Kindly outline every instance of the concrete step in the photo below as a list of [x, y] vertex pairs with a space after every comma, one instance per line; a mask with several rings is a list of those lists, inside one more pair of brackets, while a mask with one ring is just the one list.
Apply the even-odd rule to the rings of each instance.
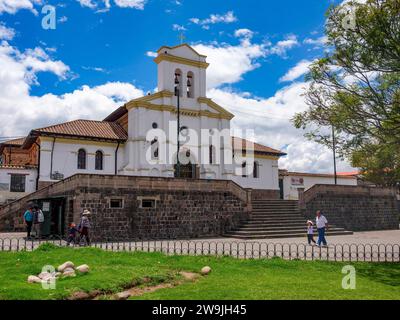
[[296, 215], [277, 215], [275, 216], [253, 216], [248, 220], [251, 221], [280, 221], [284, 220], [289, 222], [292, 221], [297, 221], [297, 222], [301, 221], [305, 223], [306, 223], [307, 220], [304, 218], [300, 216]]
[[[231, 238], [247, 240], [264, 239], [288, 238], [295, 238], [304, 237], [306, 242], [306, 236], [304, 232], [303, 233], [299, 233], [283, 232], [276, 234], [255, 234], [257, 235], [251, 234], [245, 235], [241, 234], [237, 234], [234, 232], [228, 232], [223, 236]], [[328, 231], [327, 236], [345, 235], [351, 235], [354, 233], [350, 231], [339, 231], [337, 232], [329, 232]], [[317, 236], [315, 236], [314, 239], [317, 240]]]
[[252, 216], [258, 216], [269, 215], [273, 216], [288, 215], [297, 215], [301, 216], [300, 212], [296, 211], [283, 211], [279, 212], [275, 211], [253, 211], [252, 214]]
[[[265, 229], [253, 230], [247, 230], [239, 229], [230, 231], [238, 235], [266, 235], [271, 234], [269, 235], [284, 233], [300, 233], [304, 235], [307, 235], [306, 230], [305, 230], [301, 228], [296, 229], [292, 228], [279, 228], [269, 229], [263, 228]], [[329, 231], [330, 233], [335, 232], [341, 232], [346, 231], [342, 228], [333, 228]]]
[[[301, 231], [305, 233], [307, 232], [307, 229], [302, 226], [282, 226], [271, 225], [267, 226], [244, 226], [233, 230], [238, 231], [260, 231], [279, 230], [292, 230]], [[328, 228], [331, 231], [345, 230], [344, 229], [339, 227], [332, 226]], [[314, 228], [314, 233], [317, 234], [317, 228]]]

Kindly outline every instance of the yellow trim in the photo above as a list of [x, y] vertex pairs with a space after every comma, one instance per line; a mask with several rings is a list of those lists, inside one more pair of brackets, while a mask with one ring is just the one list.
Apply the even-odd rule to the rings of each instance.
[[158, 53], [163, 49], [166, 48], [164, 49], [172, 50], [182, 47], [187, 47], [192, 50], [195, 54], [199, 55], [200, 57], [207, 58], [207, 56], [200, 54], [194, 49], [189, 45], [186, 43], [183, 44], [171, 47], [169, 46], [163, 46], [157, 50], [157, 54]]
[[[78, 139], [70, 138], [72, 139], [66, 138], [57, 138], [55, 143], [74, 144], [89, 145], [102, 146], [106, 146], [104, 145], [111, 146], [115, 146], [119, 143], [113, 142], [105, 142], [97, 141], [82, 139]], [[53, 142], [53, 138], [44, 137], [40, 137], [41, 141], [48, 142]], [[119, 145], [124, 145], [124, 142]]]
[[207, 69], [209, 65], [209, 63], [200, 61], [193, 60], [168, 54], [161, 53], [153, 60], [158, 64], [162, 62], [162, 61], [166, 61], [174, 63], [183, 64], [196, 67], [199, 68]]
[[[210, 118], [221, 119], [231, 120], [233, 116], [232, 114], [226, 112], [224, 113], [213, 113], [207, 110], [203, 110], [199, 111], [185, 108], [180, 108], [181, 115], [193, 117], [202, 117], [202, 116]], [[144, 108], [149, 110], [160, 111], [165, 111], [173, 113], [177, 113], [177, 108], [173, 106], [169, 105], [162, 105], [154, 104], [144, 101], [145, 102], [137, 101], [133, 100], [126, 105], [127, 110], [130, 110], [134, 108]]]
[[279, 160], [279, 157], [270, 155], [266, 155], [254, 154], [254, 158], [259, 159], [277, 160]]
[[207, 105], [220, 113], [225, 115], [227, 119], [231, 120], [232, 118], [233, 120], [234, 116], [233, 114], [229, 112], [221, 106], [216, 103], [209, 98], [201, 97], [197, 99], [199, 103], [203, 103]]
[[167, 90], [165, 90], [149, 95], [143, 97], [132, 100], [133, 101], [137, 101], [146, 102], [151, 101], [156, 99], [165, 98], [170, 98], [174, 96], [175, 95], [171, 92]]

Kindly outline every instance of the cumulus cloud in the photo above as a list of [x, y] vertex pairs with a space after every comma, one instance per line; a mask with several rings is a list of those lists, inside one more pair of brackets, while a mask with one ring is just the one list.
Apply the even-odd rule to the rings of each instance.
[[235, 15], [233, 11], [228, 11], [227, 13], [220, 15], [222, 14], [211, 14], [208, 18], [204, 19], [196, 18], [192, 18], [191, 17], [190, 22], [201, 26], [205, 29], [209, 29], [209, 25], [221, 23], [230, 24], [238, 21], [238, 19]]
[[31, 129], [80, 118], [89, 119], [101, 119], [113, 111], [116, 107], [129, 100], [143, 95], [143, 91], [128, 83], [112, 82], [93, 87], [83, 86], [69, 93], [57, 95], [51, 93], [40, 96], [35, 96], [30, 93], [32, 85], [38, 84], [37, 73], [42, 72], [53, 73], [61, 79], [68, 77], [69, 67], [62, 62], [53, 60], [49, 57], [45, 50], [39, 47], [21, 52], [4, 41], [0, 45], [0, 95], [0, 136], [14, 136], [27, 134]]
[[34, 7], [37, 5], [42, 4], [42, 0], [0, 0], [0, 14], [3, 13], [14, 14], [18, 11], [24, 9], [32, 11], [34, 14], [38, 14]]
[[279, 41], [270, 49], [270, 53], [273, 54], [283, 57], [285, 57], [287, 53], [287, 51], [299, 45], [299, 43], [296, 35], [289, 35], [283, 40]]
[[280, 78], [280, 82], [290, 82], [295, 80], [299, 78], [305, 74], [309, 71], [309, 67], [312, 63], [312, 61], [306, 60], [302, 60], [298, 63], [285, 74], [285, 75]]
[[3, 23], [0, 23], [0, 40], [10, 40], [14, 38], [15, 34], [15, 30], [11, 28], [6, 27]]
[[[104, 12], [108, 11], [111, 7], [111, 1], [109, 0], [77, 0], [80, 4], [82, 7], [86, 7], [92, 9], [98, 9], [97, 12]], [[117, 7], [124, 8], [131, 8], [139, 10], [143, 10], [147, 1], [148, 0], [114, 0], [113, 2]]]
[[235, 83], [241, 80], [244, 74], [259, 67], [258, 59], [266, 56], [267, 52], [266, 47], [262, 44], [253, 44], [249, 42], [247, 43], [240, 43], [239, 45], [221, 44], [217, 43], [207, 44], [198, 44], [194, 46], [195, 50], [207, 56], [207, 61], [211, 64], [207, 71], [207, 88], [213, 88], [218, 87], [224, 84], [230, 84]]
[[[308, 141], [303, 137], [303, 132], [295, 128], [292, 124], [290, 120], [295, 113], [303, 111], [307, 108], [302, 95], [309, 84], [302, 82], [292, 84], [277, 91], [274, 96], [267, 98], [256, 98], [247, 93], [246, 94], [234, 92], [227, 89], [209, 89], [208, 95], [236, 116], [231, 123], [233, 129], [243, 129], [253, 128], [255, 131], [255, 141], [284, 151], [289, 155], [279, 160], [280, 168], [285, 168], [294, 171], [316, 172], [320, 173], [332, 171], [333, 165], [332, 153], [329, 149], [314, 142]], [[338, 169], [341, 171], [351, 171], [351, 167], [347, 162], [338, 161]]]

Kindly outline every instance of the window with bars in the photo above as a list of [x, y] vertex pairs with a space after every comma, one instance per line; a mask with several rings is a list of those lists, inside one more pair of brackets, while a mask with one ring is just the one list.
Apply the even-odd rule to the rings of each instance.
[[26, 178], [26, 176], [25, 175], [17, 174], [11, 174], [10, 188], [10, 192], [25, 192]]

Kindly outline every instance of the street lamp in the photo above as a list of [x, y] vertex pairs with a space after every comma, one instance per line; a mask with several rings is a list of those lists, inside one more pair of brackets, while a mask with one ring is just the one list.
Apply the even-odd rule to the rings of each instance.
[[180, 146], [180, 93], [179, 84], [180, 86], [179, 74], [176, 73], [175, 76], [175, 94], [177, 97], [177, 160], [176, 177], [179, 178], [180, 178], [180, 162], [179, 158]]

